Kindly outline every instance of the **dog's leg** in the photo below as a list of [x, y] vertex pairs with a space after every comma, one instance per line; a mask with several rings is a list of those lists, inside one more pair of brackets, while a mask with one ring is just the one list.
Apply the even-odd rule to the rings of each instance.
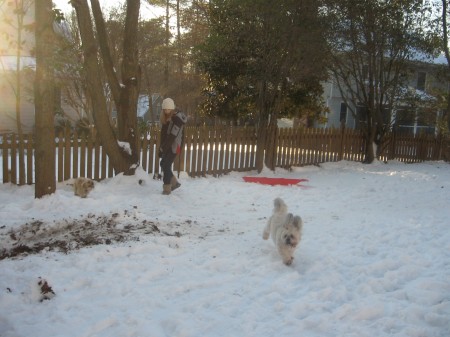
[[294, 257], [290, 257], [290, 258], [284, 261], [283, 262], [288, 266], [289, 266], [293, 263]]
[[271, 219], [269, 219], [263, 232], [263, 239], [266, 240], [268, 239], [270, 235], [271, 225]]
[[75, 182], [74, 186], [73, 184], [74, 194], [77, 196], [79, 196], [79, 188], [77, 183]]
[[278, 251], [282, 258], [283, 263], [288, 266], [292, 264], [294, 259], [293, 254], [293, 253], [290, 248], [285, 246], [283, 247], [279, 247]]

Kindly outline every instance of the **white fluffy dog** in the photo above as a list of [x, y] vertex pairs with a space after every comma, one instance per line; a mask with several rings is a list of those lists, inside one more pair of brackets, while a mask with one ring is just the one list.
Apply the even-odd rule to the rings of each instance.
[[300, 216], [295, 216], [292, 214], [287, 212], [287, 206], [281, 198], [276, 198], [274, 201], [274, 207], [272, 216], [269, 219], [263, 233], [263, 239], [266, 240], [271, 236], [285, 265], [291, 265], [294, 258], [294, 253], [297, 246], [301, 239], [301, 235], [303, 224], [302, 220]]
[[88, 178], [80, 177], [75, 179], [73, 186], [74, 190], [74, 194], [82, 198], [86, 198], [89, 193], [94, 187], [94, 181]]

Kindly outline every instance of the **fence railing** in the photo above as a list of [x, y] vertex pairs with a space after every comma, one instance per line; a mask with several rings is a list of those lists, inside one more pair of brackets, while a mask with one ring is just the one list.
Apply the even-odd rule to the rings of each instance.
[[[187, 172], [191, 177], [226, 174], [231, 171], [248, 171], [256, 169], [257, 130], [253, 127], [187, 127], [185, 131], [184, 147], [181, 154], [175, 159], [174, 170]], [[288, 168], [343, 160], [354, 161], [363, 161], [365, 154], [365, 139], [359, 131], [348, 129], [327, 129], [279, 128], [268, 131], [265, 157], [269, 156], [274, 167]], [[115, 176], [108, 157], [99, 140], [91, 137], [79, 137], [76, 133], [58, 134], [55, 140], [56, 162], [56, 179], [60, 182], [81, 176], [99, 180]], [[448, 151], [448, 140], [427, 135], [413, 136], [408, 135], [388, 134], [382, 146], [381, 159], [386, 160], [394, 159], [405, 162], [416, 162], [446, 159], [445, 155]], [[3, 182], [10, 182], [21, 185], [34, 183], [34, 138], [27, 134], [20, 143], [16, 134], [0, 135], [1, 166]], [[159, 128], [152, 126], [140, 139], [139, 146], [141, 167], [150, 174], [158, 175], [160, 171], [158, 153], [160, 138]], [[19, 165], [19, 158], [23, 158], [24, 165]]]

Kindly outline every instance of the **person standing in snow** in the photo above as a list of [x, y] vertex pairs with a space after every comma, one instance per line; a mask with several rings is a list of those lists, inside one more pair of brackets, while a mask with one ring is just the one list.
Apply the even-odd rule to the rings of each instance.
[[173, 174], [172, 167], [174, 161], [177, 154], [180, 154], [183, 140], [184, 126], [187, 122], [187, 118], [184, 113], [175, 110], [175, 105], [173, 99], [169, 98], [165, 98], [162, 103], [162, 112], [160, 117], [161, 127], [161, 143], [159, 151], [159, 155], [161, 159], [160, 164], [163, 174], [163, 194], [168, 195], [175, 189], [180, 187], [181, 185]]

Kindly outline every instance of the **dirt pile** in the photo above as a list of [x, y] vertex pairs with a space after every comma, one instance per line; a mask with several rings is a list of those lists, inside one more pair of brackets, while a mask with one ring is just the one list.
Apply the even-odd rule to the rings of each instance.
[[[167, 231], [160, 230], [160, 224], [146, 219], [142, 219], [128, 211], [124, 211], [122, 214], [116, 213], [105, 215], [97, 215], [89, 214], [85, 217], [80, 219], [64, 219], [49, 224], [38, 220], [28, 223], [13, 229], [0, 228], [0, 260], [25, 255], [37, 253], [44, 251], [57, 251], [65, 253], [84, 247], [102, 244], [109, 244], [128, 241], [139, 241], [140, 236], [154, 234], [172, 236], [181, 236], [178, 224], [164, 224], [163, 228], [168, 228]], [[190, 224], [190, 220], [185, 222]]]

